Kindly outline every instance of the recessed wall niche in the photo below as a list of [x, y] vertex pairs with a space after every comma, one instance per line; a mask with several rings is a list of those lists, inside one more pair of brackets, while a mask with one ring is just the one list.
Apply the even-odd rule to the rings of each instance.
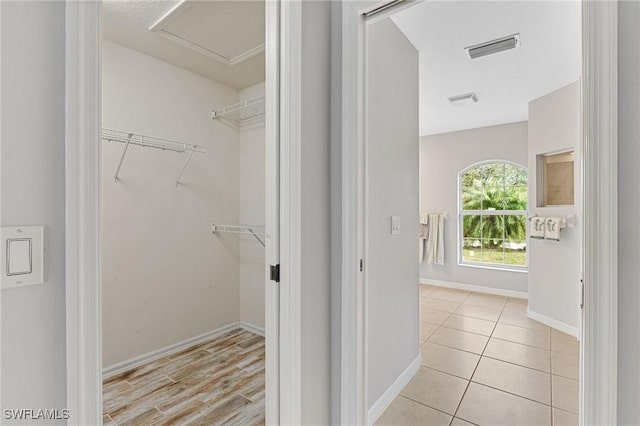
[[537, 187], [537, 207], [555, 206], [574, 205], [574, 163], [575, 157], [573, 149], [563, 152], [537, 155], [538, 182]]

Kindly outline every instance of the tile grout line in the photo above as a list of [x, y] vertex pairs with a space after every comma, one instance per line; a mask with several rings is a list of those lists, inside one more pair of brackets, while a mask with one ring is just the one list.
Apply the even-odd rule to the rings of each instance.
[[[421, 347], [428, 342], [430, 338], [442, 328], [444, 327], [444, 323], [452, 316], [463, 303], [463, 302], [469, 298], [472, 293], [469, 293], [462, 302], [459, 302], [453, 312], [447, 312], [447, 318], [440, 324], [438, 326], [425, 341], [420, 347]], [[449, 424], [451, 426], [451, 424], [455, 418], [455, 414], [458, 407], [456, 409], [451, 417]], [[454, 377], [461, 377], [439, 370], [433, 369], [431, 370], [439, 371], [444, 374], [449, 374]], [[461, 378], [467, 381], [467, 387], [468, 387], [470, 379]], [[435, 408], [429, 406], [423, 403], [422, 405], [435, 409]], [[433, 342], [429, 343], [438, 345], [438, 344]], [[422, 297], [420, 301], [422, 305], [422, 303]], [[413, 401], [412, 399], [405, 397], [405, 398], [409, 399]], [[438, 346], [448, 347], [443, 345]], [[448, 413], [444, 414], [452, 415]], [[422, 306], [421, 307], [420, 311], [422, 310]], [[429, 366], [425, 368], [430, 368]], [[434, 293], [432, 292], [430, 295]], [[438, 410], [442, 412], [444, 411]], [[466, 393], [466, 387], [465, 390]], [[451, 348], [454, 349], [456, 348]]]
[[[490, 337], [490, 335], [482, 334], [475, 332], [469, 331], [467, 330], [454, 328], [447, 326], [443, 323], [442, 326], [443, 327], [449, 330], [452, 330], [456, 331], [461, 332], [472, 334], [478, 336], [486, 337]], [[494, 321], [483, 320], [483, 321], [492, 322]], [[466, 318], [471, 318], [469, 317], [463, 317]], [[472, 319], [476, 319], [478, 318], [474, 318]], [[451, 317], [452, 316], [448, 317], [451, 318]]]
[[483, 355], [483, 357], [494, 360], [498, 361], [512, 365], [528, 369], [534, 371], [546, 374], [550, 374], [552, 373], [546, 371], [534, 368], [520, 364], [514, 362], [502, 360], [503, 359], [496, 358], [491, 356]]
[[445, 371], [435, 368], [424, 365], [421, 365], [420, 368], [424, 368], [428, 369], [444, 374], [457, 378], [467, 381], [470, 381], [470, 379]]
[[[461, 301], [454, 300], [448, 299], [444, 299], [433, 296], [433, 292], [426, 295], [420, 295], [420, 302], [422, 303], [423, 299], [429, 299], [437, 301], [459, 304], [456, 309], [463, 305], [475, 308], [488, 309], [486, 310], [498, 311], [502, 312], [508, 300], [513, 298], [503, 296], [499, 296], [489, 295], [495, 297], [505, 297], [505, 304], [502, 308], [498, 309], [481, 305], [473, 304], [469, 303], [465, 303], [469, 298], [475, 294], [485, 295], [481, 293], [471, 292]], [[435, 311], [442, 312], [446, 312], [448, 311], [443, 311], [433, 308], [427, 308]], [[483, 319], [482, 317], [478, 319]]]
[[162, 419], [166, 419], [166, 415], [158, 408], [154, 405], [153, 408], [157, 410], [160, 414], [162, 417]]
[[[447, 344], [435, 342], [428, 340], [424, 342], [438, 345], [444, 347], [457, 350], [468, 353], [481, 356], [481, 353], [474, 352], [467, 350], [447, 345]], [[433, 334], [437, 333], [437, 329]], [[488, 343], [489, 338], [486, 342]], [[488, 337], [486, 336], [481, 336], [484, 337]]]
[[[473, 383], [481, 386], [496, 390], [503, 393], [508, 394], [513, 396], [545, 406], [551, 408], [555, 408], [550, 404], [538, 401], [529, 397], [523, 396], [503, 389], [497, 388], [493, 386], [482, 383], [476, 382], [474, 381]], [[568, 410], [563, 410], [566, 411]]]
[[481, 355], [468, 381], [465, 389], [456, 408], [454, 415], [450, 423], [450, 426], [453, 421], [453, 419], [457, 417], [457, 414], [464, 399], [474, 376], [481, 361], [484, 353], [494, 331], [503, 312], [506, 305], [506, 300], [505, 302], [499, 316], [494, 325], [493, 329], [489, 338], [486, 343]]
[[[477, 382], [473, 382], [479, 385], [487, 387], [505, 393], [524, 399], [543, 405], [550, 407], [551, 417], [551, 425], [553, 425], [553, 408], [558, 409], [553, 403], [551, 382], [553, 374], [542, 371], [544, 373], [549, 375], [551, 392], [550, 393], [550, 403], [548, 404], [538, 401], [534, 399], [492, 386], [482, 383]], [[576, 414], [567, 410], [562, 410], [572, 414]], [[531, 368], [524, 366], [520, 366], [522, 367], [531, 369]], [[484, 353], [481, 358], [485, 357]], [[551, 333], [551, 329], [549, 329], [549, 333]], [[549, 350], [551, 356], [552, 351]], [[518, 343], [517, 341], [512, 343]], [[486, 357], [492, 359], [494, 358], [488, 357]], [[533, 369], [531, 370], [540, 371]], [[503, 340], [502, 338], [498, 340]], [[524, 346], [529, 346], [528, 344]], [[517, 363], [513, 365], [518, 365]], [[472, 381], [473, 375], [471, 380]]]
[[[419, 368], [424, 368], [444, 374], [470, 382], [486, 387], [497, 390], [504, 393], [508, 394], [537, 403], [543, 405], [562, 410], [568, 413], [575, 414], [574, 412], [556, 407], [551, 403], [549, 404], [533, 399], [529, 397], [525, 396], [499, 388], [484, 383], [472, 381], [472, 379], [468, 379], [464, 377], [460, 376], [435, 368], [423, 365]], [[424, 405], [436, 409], [436, 408], [418, 401], [414, 401]], [[412, 399], [404, 395], [400, 395], [406, 398]], [[545, 374], [549, 374], [547, 373], [543, 372]], [[489, 357], [487, 358], [494, 359]]]
[[[532, 348], [549, 351], [550, 353], [553, 352], [548, 349], [537, 346], [535, 346], [514, 341], [503, 338], [492, 336], [491, 337], [491, 338], [507, 342], [513, 343]], [[527, 329], [525, 330], [529, 330], [531, 329]]]
[[[457, 418], [464, 420], [456, 415], [467, 392], [471, 382], [542, 405], [550, 407], [551, 417], [551, 425], [553, 425], [553, 410], [556, 409], [569, 414], [575, 414], [574, 412], [555, 407], [553, 399], [553, 392], [552, 385], [553, 375], [552, 354], [556, 353], [571, 356], [576, 356], [571, 353], [553, 350], [552, 339], [553, 330], [549, 327], [544, 330], [500, 322], [510, 302], [513, 298], [507, 297], [500, 310], [500, 314], [494, 323], [491, 334], [489, 336], [465, 330], [458, 329], [446, 326], [445, 323], [454, 315], [486, 321], [490, 321], [484, 318], [472, 317], [456, 312], [464, 303], [468, 299], [476, 293], [471, 291], [461, 302], [457, 302], [457, 306], [453, 312], [449, 312], [437, 311], [449, 314], [441, 324], [435, 324], [427, 323], [436, 327], [435, 329], [420, 346], [421, 348], [427, 342], [433, 344], [476, 355], [480, 355], [478, 361], [470, 378], [468, 379], [441, 370], [426, 366], [422, 367], [465, 380], [467, 380], [467, 385], [450, 422], [450, 424]], [[545, 374], [549, 375], [550, 397], [550, 401], [548, 404], [537, 400], [485, 384], [473, 381], [474, 376], [480, 363], [484, 357]], [[513, 362], [503, 360], [485, 355], [486, 349], [491, 339], [494, 339], [524, 346], [530, 348], [546, 351], [549, 355], [549, 372]], [[431, 337], [438, 332], [441, 328], [467, 333], [488, 338], [481, 354], [440, 343], [430, 341]], [[549, 348], [543, 348], [515, 341], [494, 337], [495, 330], [499, 324], [503, 324], [520, 329], [547, 332], [549, 337]], [[574, 378], [559, 374], [555, 376], [569, 380], [576, 381]], [[437, 409], [426, 404], [421, 403], [403, 395], [405, 398], [421, 404], [430, 408]], [[467, 305], [487, 309], [493, 309], [483, 306]], [[443, 299], [437, 299], [449, 302], [454, 301]], [[432, 290], [430, 296], [437, 290]]]
[[448, 416], [452, 416], [452, 414], [447, 412], [443, 410], [429, 405], [422, 402], [416, 400], [408, 396], [401, 394], [399, 394], [399, 396], [413, 402], [429, 408], [444, 414]]
[[[468, 351], [470, 350], [461, 349], [444, 344], [431, 341], [428, 340], [424, 342], [432, 344], [451, 349], [454, 349], [463, 352], [471, 354], [478, 356], [481, 356], [481, 353], [474, 352]], [[434, 334], [438, 331], [437, 330], [432, 333]], [[489, 337], [487, 336], [482, 336], [485, 337]], [[487, 342], [490, 340], [489, 338]]]
[[160, 413], [162, 413], [165, 418], [167, 415], [167, 413], [166, 413], [160, 409], [157, 405], [153, 405], [153, 408], [157, 409]]

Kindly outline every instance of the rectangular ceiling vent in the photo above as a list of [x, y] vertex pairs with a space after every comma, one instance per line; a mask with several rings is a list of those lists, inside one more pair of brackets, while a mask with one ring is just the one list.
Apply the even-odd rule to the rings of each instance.
[[454, 96], [448, 98], [449, 102], [454, 106], [459, 106], [472, 105], [478, 102], [479, 99], [475, 93], [471, 92], [472, 93], [468, 93]]
[[474, 59], [485, 56], [516, 48], [520, 45], [520, 34], [515, 34], [487, 42], [467, 47], [465, 49], [470, 59]]

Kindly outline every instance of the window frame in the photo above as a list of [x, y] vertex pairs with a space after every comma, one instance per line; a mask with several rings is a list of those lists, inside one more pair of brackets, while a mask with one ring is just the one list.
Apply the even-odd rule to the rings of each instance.
[[[457, 245], [458, 259], [458, 266], [495, 270], [527, 273], [529, 264], [529, 225], [528, 210], [462, 210], [462, 188], [463, 178], [466, 173], [473, 169], [484, 165], [497, 163], [513, 165], [527, 172], [527, 191], [529, 187], [529, 175], [527, 167], [513, 161], [497, 159], [492, 159], [474, 163], [461, 170], [458, 174], [457, 207], [458, 219]], [[523, 266], [494, 263], [475, 262], [465, 261], [463, 258], [464, 242], [463, 227], [464, 216], [503, 216], [508, 215], [525, 217], [525, 241], [526, 245], [525, 256], [525, 265]], [[527, 194], [527, 209], [529, 206], [529, 194]]]

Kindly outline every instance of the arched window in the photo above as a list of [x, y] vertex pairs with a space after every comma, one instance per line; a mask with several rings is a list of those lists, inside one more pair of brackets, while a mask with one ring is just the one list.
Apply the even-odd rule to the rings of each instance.
[[491, 161], [474, 165], [459, 173], [459, 264], [525, 270], [527, 266], [527, 170], [523, 167], [506, 161]]

